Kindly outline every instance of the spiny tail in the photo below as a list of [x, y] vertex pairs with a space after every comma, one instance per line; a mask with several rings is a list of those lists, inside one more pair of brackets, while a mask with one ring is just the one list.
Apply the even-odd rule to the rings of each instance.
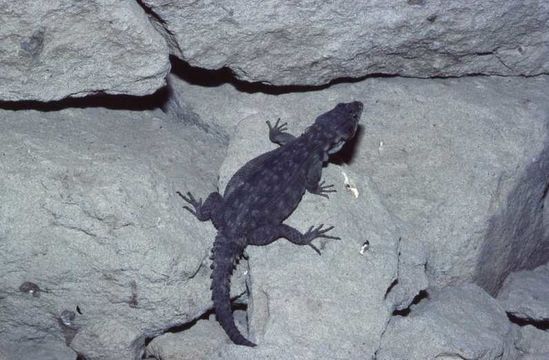
[[212, 281], [211, 290], [212, 288], [212, 298], [217, 319], [229, 337], [235, 344], [253, 347], [256, 345], [245, 338], [236, 327], [231, 309], [230, 292], [230, 279], [237, 261], [244, 250], [245, 244], [241, 244], [238, 240], [232, 241], [225, 238], [219, 233], [216, 237], [213, 248]]

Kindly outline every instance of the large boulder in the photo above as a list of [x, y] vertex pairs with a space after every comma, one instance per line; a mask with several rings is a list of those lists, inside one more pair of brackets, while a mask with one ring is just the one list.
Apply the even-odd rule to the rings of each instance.
[[383, 337], [381, 347], [377, 354], [376, 358], [381, 360], [461, 359], [488, 360], [515, 360], [518, 353], [514, 346], [514, 339], [516, 335], [516, 330], [509, 321], [504, 311], [499, 304], [482, 289], [472, 284], [466, 284], [461, 286], [446, 288], [441, 291], [430, 294], [429, 298], [412, 307], [410, 314], [406, 316], [397, 316], [392, 319]]
[[170, 68], [166, 41], [152, 26], [142, 8], [134, 1], [95, 0], [83, 1], [62, 0], [42, 2], [0, 0], [0, 96], [0, 100], [9, 101], [31, 100], [42, 101], [58, 100], [68, 96], [79, 97], [97, 93], [141, 95], [151, 94], [165, 83], [165, 76]]
[[549, 263], [530, 271], [525, 270], [511, 273], [507, 278], [498, 294], [498, 299], [506, 311], [514, 317], [526, 322], [537, 323], [549, 322]]
[[[224, 150], [223, 141], [181, 121], [170, 121], [161, 111], [148, 112], [114, 111], [91, 107], [87, 109], [68, 109], [58, 112], [2, 111], [0, 117], [0, 270], [0, 350], [15, 359], [50, 359], [44, 354], [53, 349], [72, 348], [72, 360], [79, 353], [88, 360], [140, 358], [146, 339], [199, 317], [211, 307], [208, 254], [214, 234], [211, 228], [197, 224], [183, 208], [176, 191], [191, 189], [200, 192], [213, 191]], [[235, 276], [235, 290], [242, 291], [243, 280]]]
[[164, 30], [173, 54], [193, 66], [209, 69], [228, 68], [238, 79], [274, 85], [323, 85], [339, 78], [355, 78], [371, 74], [392, 74], [418, 77], [461, 76], [467, 74], [534, 75], [549, 72], [549, 47], [546, 40], [549, 35], [549, 1], [492, 0], [479, 2], [474, 0], [445, 2], [418, 0], [388, 2], [383, 0], [359, 1], [319, 1], [289, 2], [270, 0], [252, 5], [247, 1], [222, 1], [168, 2], [160, 0], [143, 0]]

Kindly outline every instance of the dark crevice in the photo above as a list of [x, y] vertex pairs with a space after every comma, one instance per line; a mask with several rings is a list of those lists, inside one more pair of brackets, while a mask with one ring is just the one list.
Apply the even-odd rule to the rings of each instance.
[[168, 22], [155, 12], [152, 7], [150, 7], [141, 0], [137, 0], [138, 4], [148, 16], [151, 23], [156, 30], [163, 36], [166, 41], [169, 48], [171, 54], [176, 54], [181, 55], [181, 50], [179, 44], [175, 35], [169, 28]]
[[[189, 321], [185, 323], [174, 326], [165, 330], [164, 333], [177, 333], [189, 330], [201, 320], [209, 320], [212, 315], [215, 315], [215, 310], [212, 308], [205, 312], [200, 316]], [[233, 312], [238, 311], [247, 311], [248, 307], [247, 303], [237, 302], [239, 298], [236, 298], [231, 305]], [[145, 340], [145, 347], [155, 338], [153, 337], [147, 337]]]
[[323, 85], [273, 85], [266, 82], [249, 82], [238, 79], [230, 68], [224, 67], [219, 69], [211, 70], [192, 66], [188, 63], [172, 56], [172, 73], [190, 84], [208, 87], [214, 87], [229, 84], [233, 86], [238, 90], [245, 93], [262, 93], [272, 95], [279, 95], [289, 93], [316, 91], [326, 89], [333, 85], [343, 83], [354, 83], [362, 81], [368, 78], [391, 77], [395, 77], [398, 75], [377, 74], [373, 74], [357, 77], [344, 77], [335, 79]]
[[142, 111], [162, 108], [169, 98], [170, 94], [170, 90], [166, 85], [150, 95], [143, 96], [123, 95], [113, 95], [101, 93], [75, 98], [68, 98], [47, 102], [36, 101], [32, 100], [18, 101], [0, 101], [0, 109], [17, 111], [20, 110], [34, 110], [46, 112], [62, 110], [68, 108], [91, 108], [100, 107], [115, 110], [123, 110]]
[[394, 310], [392, 315], [395, 316], [408, 316], [411, 311], [411, 307], [420, 303], [420, 302], [429, 298], [429, 293], [425, 290], [421, 290], [414, 298], [411, 304], [407, 308], [399, 310]]
[[194, 326], [199, 321], [203, 320], [207, 320], [209, 319], [211, 315], [215, 314], [215, 313], [214, 309], [210, 309], [197, 318], [193, 319], [193, 320], [173, 327], [166, 330], [165, 332], [168, 333], [177, 333], [182, 332], [188, 330]]
[[[0, 109], [17, 111], [22, 110], [34, 110], [46, 112], [63, 110], [69, 108], [93, 108], [100, 107], [115, 110], [123, 110], [140, 111], [160, 109], [166, 112], [167, 108], [173, 107], [172, 103], [174, 98], [173, 89], [167, 84], [152, 94], [143, 96], [108, 94], [101, 90], [97, 90], [96, 93], [81, 97], [68, 97], [63, 99], [44, 102], [33, 100], [9, 101], [0, 101]], [[210, 70], [193, 66], [171, 55], [172, 73], [181, 79], [191, 84], [207, 87], [214, 87], [226, 84], [230, 84], [240, 91], [246, 93], [262, 93], [274, 95], [278, 95], [287, 93], [315, 91], [325, 89], [333, 85], [343, 83], [357, 83], [367, 78], [384, 77], [396, 77], [396, 75], [373, 74], [356, 78], [346, 77], [336, 79], [324, 85], [289, 85], [279, 86], [258, 82], [248, 82], [237, 79], [231, 70], [225, 67], [217, 70]]]
[[144, 4], [142, 0], [136, 0], [137, 4], [142, 8], [144, 12], [156, 22], [162, 24], [166, 24], [166, 21], [163, 19], [156, 13], [152, 10], [152, 8], [145, 4]]
[[549, 180], [545, 185], [543, 190], [542, 193], [540, 201], [541, 205], [542, 210], [543, 208], [543, 203], [544, 203], [546, 198], [549, 191]]
[[522, 327], [524, 326], [531, 325], [535, 327], [540, 330], [546, 331], [549, 330], [549, 320], [538, 320], [526, 319], [520, 318], [510, 313], [506, 313], [510, 321], [515, 324]]
[[386, 299], [389, 294], [392, 290], [398, 283], [398, 278], [394, 279], [387, 289], [384, 296], [384, 299]]

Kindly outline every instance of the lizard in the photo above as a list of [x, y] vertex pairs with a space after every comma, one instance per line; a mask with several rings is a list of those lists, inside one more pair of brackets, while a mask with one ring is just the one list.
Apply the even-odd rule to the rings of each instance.
[[236, 172], [228, 182], [222, 196], [218, 191], [210, 193], [204, 202], [201, 198], [197, 199], [189, 192], [185, 195], [177, 192], [189, 205], [183, 207], [201, 221], [211, 221], [217, 230], [212, 250], [212, 262], [211, 287], [213, 304], [217, 319], [224, 330], [233, 343], [252, 347], [257, 345], [244, 337], [236, 327], [231, 309], [230, 288], [230, 280], [234, 268], [248, 245], [264, 246], [280, 238], [285, 238], [294, 244], [311, 246], [319, 255], [319, 249], [310, 242], [317, 238], [340, 239], [327, 234], [334, 226], [311, 226], [304, 234], [282, 222], [294, 211], [306, 191], [329, 199], [328, 194], [336, 191], [332, 186], [320, 181], [323, 167], [328, 160], [330, 155], [340, 150], [346, 141], [354, 137], [364, 105], [358, 101], [348, 103], [339, 103], [333, 109], [318, 116], [310, 127], [297, 138], [287, 132], [287, 123], [280, 124], [279, 118], [274, 125], [266, 121], [269, 128], [269, 140], [281, 146], [249, 161]]

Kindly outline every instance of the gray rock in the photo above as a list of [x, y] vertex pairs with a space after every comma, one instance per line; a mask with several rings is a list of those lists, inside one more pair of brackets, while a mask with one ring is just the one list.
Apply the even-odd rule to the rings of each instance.
[[414, 300], [409, 294], [424, 294], [420, 291], [427, 289], [429, 284], [426, 272], [427, 253], [424, 247], [419, 243], [412, 243], [408, 238], [401, 238], [398, 254], [399, 252], [398, 274], [386, 296], [387, 300], [394, 306], [394, 310], [406, 310]]
[[[492, 292], [496, 291], [509, 271], [544, 264], [547, 258], [549, 238], [543, 224], [549, 207], [542, 207], [549, 169], [549, 151], [546, 120], [549, 116], [549, 76], [531, 78], [476, 78], [428, 80], [396, 78], [372, 79], [357, 83], [336, 85], [321, 91], [276, 95], [255, 94], [244, 95], [228, 85], [207, 88], [173, 81], [174, 90], [185, 94], [184, 101], [201, 118], [226, 129], [229, 134], [230, 129], [242, 119], [253, 115], [259, 123], [280, 118], [289, 122], [290, 131], [297, 132], [295, 123], [311, 119], [340, 101], [360, 100], [365, 103], [365, 111], [361, 122], [362, 130], [354, 147], [353, 172], [361, 176], [354, 180], [359, 187], [368, 186], [378, 193], [391, 214], [404, 223], [402, 237], [414, 247], [423, 244], [427, 252], [426, 268], [431, 286], [440, 287], [474, 279]], [[258, 133], [263, 139], [264, 129], [258, 125]], [[422, 261], [411, 260], [421, 268]], [[412, 254], [417, 250], [406, 250], [404, 254]], [[416, 288], [423, 287], [419, 278]]]
[[155, 359], [170, 360], [185, 360], [204, 359], [209, 357], [219, 350], [221, 346], [230, 342], [224, 331], [215, 319], [214, 315], [208, 320], [200, 320], [189, 329], [181, 332], [164, 334], [153, 339], [147, 347], [147, 356]]
[[[93, 108], [84, 110], [70, 109], [57, 112], [1, 111], [0, 134], [0, 270], [0, 349], [14, 343], [23, 348], [31, 348], [39, 342], [56, 346], [67, 343], [87, 359], [129, 359], [143, 352], [144, 340], [199, 317], [211, 307], [208, 256], [214, 232], [188, 215], [175, 191], [192, 189], [203, 193], [213, 190], [224, 151], [223, 142], [195, 127], [167, 120], [160, 111], [129, 112]], [[242, 291], [243, 277], [235, 276], [235, 290]]]
[[517, 349], [527, 354], [536, 355], [549, 354], [549, 332], [547, 331], [541, 330], [531, 325], [527, 325], [519, 328], [519, 337], [515, 344]]
[[[85, 319], [85, 326], [79, 329], [70, 343], [71, 348], [80, 354], [85, 354], [85, 358], [101, 360], [130, 359], [141, 359], [144, 349], [145, 336], [140, 329], [140, 324], [127, 324], [123, 323], [118, 319], [111, 318], [103, 316], [95, 319]], [[113, 335], [117, 341], [113, 341]]]
[[5, 345], [0, 343], [0, 360], [63, 360], [74, 360], [77, 358], [77, 354], [62, 341], [59, 339], [53, 339], [36, 339], [31, 343], [22, 343], [20, 344], [16, 342]]
[[530, 271], [519, 271], [510, 274], [505, 281], [499, 293], [497, 298], [507, 312], [520, 319], [532, 321], [549, 321], [549, 263]]
[[397, 316], [391, 320], [383, 337], [380, 350], [376, 354], [379, 360], [388, 359], [392, 360], [455, 359], [487, 359], [510, 360], [516, 359], [518, 355], [513, 343], [514, 333], [512, 325], [500, 305], [483, 290], [474, 284], [466, 284], [458, 287], [449, 287], [433, 294], [429, 298], [412, 307], [411, 313], [407, 317]]
[[357, 77], [379, 73], [421, 77], [444, 76], [459, 76], [467, 74], [516, 75], [533, 75], [549, 72], [549, 47], [546, 40], [549, 35], [549, 3], [545, 1], [528, 1], [518, 2], [514, 0], [476, 2], [471, 0], [455, 2], [443, 2], [412, 0], [387, 3], [383, 0], [355, 2], [343, 1], [308, 1], [304, 2], [262, 1], [261, 6], [250, 6], [249, 1], [185, 2], [169, 2], [158, 0], [143, 0], [145, 4], [161, 19], [172, 53], [194, 66], [209, 69], [229, 68], [240, 80], [277, 85], [321, 85], [342, 77]]
[[[42, 338], [57, 346], [66, 342], [97, 360], [141, 355], [144, 338], [153, 338], [175, 326], [186, 324], [210, 309], [208, 254], [214, 234], [212, 226], [200, 223], [183, 210], [174, 190], [190, 191], [203, 196], [213, 190], [219, 173], [222, 185], [244, 161], [270, 148], [264, 121], [282, 117], [294, 134], [305, 128], [315, 116], [341, 101], [362, 100], [367, 105], [349, 167], [328, 166], [324, 176], [340, 190], [330, 200], [308, 195], [288, 222], [300, 229], [322, 222], [335, 225], [334, 232], [344, 240], [321, 242], [323, 256], [283, 241], [261, 248], [249, 248], [250, 267], [242, 266], [233, 278], [233, 294], [243, 294], [246, 277], [250, 284], [250, 337], [262, 345], [252, 350], [224, 343], [209, 358], [272, 358], [299, 354], [302, 358], [372, 356], [378, 349], [392, 311], [405, 308], [426, 284], [424, 269], [434, 287], [486, 277], [483, 286], [496, 288], [505, 271], [533, 265], [543, 257], [544, 208], [528, 206], [532, 198], [543, 204], [547, 157], [545, 145], [549, 76], [533, 78], [479, 78], [435, 80], [401, 79], [372, 79], [359, 83], [333, 86], [322, 91], [281, 95], [241, 94], [228, 85], [207, 88], [174, 83], [175, 92], [185, 91], [172, 115], [194, 114], [196, 127], [168, 119], [161, 112], [135, 112], [69, 109], [58, 112], [2, 111], [0, 126], [0, 280], [0, 349], [16, 340], [29, 347]], [[527, 237], [489, 227], [504, 219]], [[214, 134], [233, 134], [226, 160], [218, 171], [225, 154], [225, 140]], [[502, 335], [496, 329], [487, 344], [497, 350]], [[346, 189], [343, 172], [360, 193], [357, 199]], [[367, 239], [371, 246], [360, 254]]]
[[98, 93], [141, 95], [150, 94], [166, 83], [164, 78], [170, 67], [166, 42], [150, 23], [142, 8], [135, 1], [92, 0], [75, 2], [68, 0], [40, 3], [0, 0], [0, 77], [0, 100], [14, 101], [21, 100], [51, 101], [70, 96], [77, 97]]
[[520, 356], [519, 359], [520, 360], [547, 360], [549, 357], [549, 353], [546, 353], [542, 354], [525, 354]]

